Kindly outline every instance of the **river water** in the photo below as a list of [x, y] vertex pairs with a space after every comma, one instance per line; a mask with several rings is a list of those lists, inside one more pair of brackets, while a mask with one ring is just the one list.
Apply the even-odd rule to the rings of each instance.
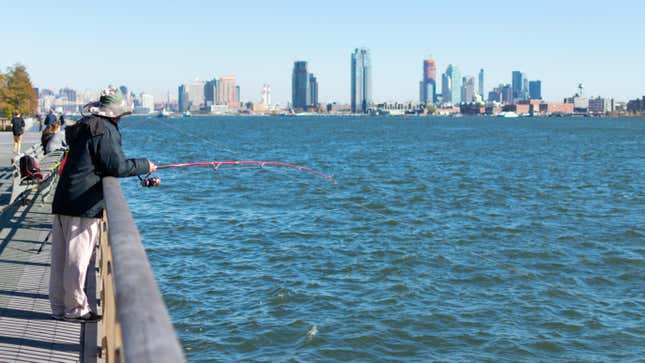
[[159, 163], [240, 159], [273, 160], [305, 165], [337, 177], [337, 185], [298, 170], [271, 168], [160, 170], [161, 188], [141, 189], [135, 178], [121, 182], [180, 340], [190, 361], [475, 361], [578, 360], [582, 361], [635, 360], [645, 357], [645, 119], [532, 118], [350, 118], [298, 117], [182, 118], [164, 119], [133, 117], [123, 121], [123, 142], [128, 157], [149, 157]]

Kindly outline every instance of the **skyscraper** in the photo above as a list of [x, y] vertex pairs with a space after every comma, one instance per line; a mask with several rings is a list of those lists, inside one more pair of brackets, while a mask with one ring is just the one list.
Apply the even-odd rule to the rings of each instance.
[[[459, 105], [462, 101], [461, 96], [462, 80], [460, 72], [458, 67], [450, 64], [447, 69], [445, 75], [450, 81], [449, 97], [449, 101], [443, 101], [447, 103], [449, 102], [454, 105]], [[445, 99], [445, 93], [444, 96]]]
[[178, 110], [179, 112], [183, 112], [189, 110], [189, 102], [188, 89], [187, 85], [183, 84], [178, 87]]
[[463, 80], [463, 84], [461, 92], [461, 101], [465, 103], [470, 103], [474, 102], [475, 96], [475, 78], [470, 76], [466, 77], [463, 77], [462, 82]]
[[308, 106], [315, 107], [318, 105], [318, 84], [317, 79], [314, 75], [313, 73], [309, 73], [309, 99]]
[[271, 88], [270, 84], [264, 84], [262, 91], [262, 103], [264, 106], [268, 106], [271, 105]]
[[187, 86], [188, 90], [189, 108], [192, 111], [199, 110], [204, 103], [204, 94], [205, 82], [196, 79], [190, 82]]
[[434, 59], [430, 58], [423, 61], [423, 75], [422, 79], [420, 83], [420, 104], [427, 104], [436, 102], [436, 63]]
[[529, 84], [529, 95], [530, 99], [540, 100], [542, 99], [541, 90], [541, 82], [540, 80], [536, 80], [534, 81], [530, 81]]
[[236, 84], [236, 76], [225, 76], [227, 77], [222, 77], [218, 80], [216, 88], [216, 101], [217, 105], [226, 105], [235, 107], [239, 106], [238, 91]]
[[306, 110], [310, 99], [310, 82], [307, 67], [307, 62], [303, 61], [295, 61], [292, 76], [292, 108], [297, 109]]
[[482, 97], [482, 101], [483, 100], [485, 96], [484, 93], [484, 69], [480, 69], [478, 80], [478, 94]]
[[217, 90], [217, 81], [218, 80], [214, 79], [206, 82], [204, 86], [204, 98], [205, 106], [212, 106], [216, 104], [217, 96], [216, 98]]
[[365, 48], [356, 49], [352, 54], [351, 59], [351, 111], [354, 113], [367, 113], [368, 109], [371, 105], [371, 62], [369, 50]]
[[446, 72], [445, 74], [442, 74], [442, 102], [446, 104], [447, 104], [452, 102], [451, 79]]
[[525, 99], [525, 74], [520, 71], [512, 71], [512, 92], [513, 102]]

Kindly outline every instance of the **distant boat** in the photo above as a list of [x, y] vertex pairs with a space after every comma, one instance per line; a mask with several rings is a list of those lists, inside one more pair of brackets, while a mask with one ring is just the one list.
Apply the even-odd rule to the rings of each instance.
[[192, 117], [192, 113], [188, 110], [184, 112], [183, 115], [185, 117]]
[[517, 113], [513, 112], [501, 112], [498, 116], [498, 117], [511, 118], [516, 118], [520, 116]]
[[166, 108], [162, 108], [159, 112], [157, 116], [158, 117], [163, 118], [172, 116], [171, 115], [171, 114]]

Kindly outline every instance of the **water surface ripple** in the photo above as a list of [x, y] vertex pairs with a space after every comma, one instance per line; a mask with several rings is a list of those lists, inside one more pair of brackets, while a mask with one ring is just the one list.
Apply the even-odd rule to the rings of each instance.
[[249, 168], [214, 172], [207, 169], [162, 170], [162, 187], [142, 190], [132, 178], [122, 183], [161, 289], [185, 351], [190, 361], [519, 361], [528, 360], [631, 361], [645, 357], [645, 120], [641, 119], [343, 118], [264, 117], [166, 119], [132, 117], [123, 122], [124, 146], [129, 156], [150, 156], [159, 163], [235, 159], [277, 160], [305, 165], [336, 176], [336, 185], [294, 170]]

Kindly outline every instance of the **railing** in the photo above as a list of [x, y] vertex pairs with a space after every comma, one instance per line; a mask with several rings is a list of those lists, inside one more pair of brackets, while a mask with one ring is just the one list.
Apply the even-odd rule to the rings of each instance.
[[102, 329], [99, 333], [101, 358], [108, 362], [184, 362], [185, 358], [175, 333], [155, 280], [138, 232], [122, 192], [120, 184], [116, 178], [106, 177], [103, 181], [104, 198], [106, 203], [106, 215], [101, 233], [100, 248], [100, 262], [101, 288], [100, 299], [103, 311]]

